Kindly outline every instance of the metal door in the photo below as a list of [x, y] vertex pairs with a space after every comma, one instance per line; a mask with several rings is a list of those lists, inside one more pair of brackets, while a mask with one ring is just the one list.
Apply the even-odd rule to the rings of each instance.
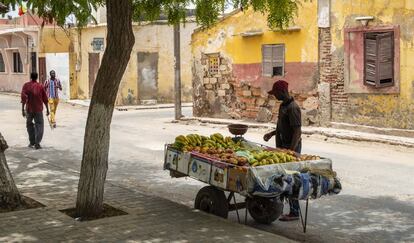
[[93, 87], [95, 83], [96, 78], [99, 67], [99, 53], [89, 53], [89, 72], [88, 76], [89, 82], [89, 95], [90, 99], [92, 97]]
[[144, 52], [138, 52], [138, 100], [157, 100], [158, 86], [158, 53]]

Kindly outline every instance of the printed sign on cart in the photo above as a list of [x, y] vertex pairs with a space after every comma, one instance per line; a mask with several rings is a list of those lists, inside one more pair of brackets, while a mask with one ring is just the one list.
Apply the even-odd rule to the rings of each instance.
[[191, 154], [189, 153], [179, 153], [177, 160], [177, 171], [182, 173], [184, 174], [188, 174], [189, 166], [189, 164], [191, 160]]
[[226, 189], [227, 185], [227, 178], [228, 168], [227, 164], [216, 162], [215, 161], [212, 165], [212, 175], [210, 180], [210, 184], [220, 188]]
[[165, 167], [166, 169], [175, 170], [184, 174], [188, 174], [188, 168], [190, 160], [190, 156], [191, 157], [189, 153], [183, 153], [175, 150], [171, 150], [169, 149], [166, 154]]
[[211, 164], [205, 161], [194, 158], [192, 158], [191, 161], [189, 169], [189, 176], [190, 176], [204, 182], [209, 183], [211, 168]]
[[166, 154], [165, 163], [165, 168], [168, 169], [173, 170], [177, 170], [177, 166], [180, 155], [181, 152], [175, 151], [177, 150], [172, 150], [168, 149]]
[[239, 192], [243, 191], [247, 189], [247, 185], [246, 176], [247, 172], [245, 169], [237, 167], [231, 167], [233, 168], [229, 168], [228, 183], [228, 189], [232, 191]]

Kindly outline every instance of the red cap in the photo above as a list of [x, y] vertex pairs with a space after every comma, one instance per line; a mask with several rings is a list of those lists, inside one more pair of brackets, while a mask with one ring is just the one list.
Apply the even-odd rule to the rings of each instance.
[[280, 80], [276, 81], [273, 85], [272, 90], [268, 91], [268, 94], [274, 94], [276, 90], [277, 91], [288, 91], [288, 83], [286, 81], [282, 80]]

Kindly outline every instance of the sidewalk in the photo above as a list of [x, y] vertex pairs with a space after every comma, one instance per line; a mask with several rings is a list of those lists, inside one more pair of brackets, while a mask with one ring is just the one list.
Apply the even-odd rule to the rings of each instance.
[[[123, 106], [116, 106], [115, 109], [117, 109], [119, 111], [138, 110], [153, 109], [159, 109], [174, 108], [174, 104], [167, 103], [169, 104], [157, 104], [153, 105], [153, 104], [147, 105], [143, 105]], [[66, 101], [66, 103], [74, 105], [78, 105], [88, 107], [90, 103], [90, 100], [70, 100]], [[194, 105], [191, 103], [182, 103], [182, 107], [191, 107]]]
[[[329, 137], [359, 141], [375, 142], [388, 144], [393, 145], [397, 145], [409, 147], [414, 147], [414, 137], [406, 137], [400, 136], [386, 135], [387, 133], [382, 134], [366, 132], [357, 131], [353, 130], [336, 128], [326, 127], [313, 127], [310, 126], [306, 127], [302, 127], [302, 134], [317, 134]], [[237, 123], [240, 124], [245, 124], [252, 128], [275, 129], [275, 124], [271, 123], [265, 123], [249, 122], [237, 120], [227, 119], [210, 118], [198, 117], [185, 117], [180, 120], [175, 122], [199, 122], [203, 124], [214, 124], [225, 125]], [[381, 128], [376, 128], [376, 132], [381, 132]], [[384, 128], [386, 131], [392, 130]]]
[[60, 167], [57, 163], [36, 158], [39, 152], [24, 148], [12, 148], [7, 151], [6, 155], [19, 189], [26, 196], [33, 198], [47, 207], [0, 214], [0, 242], [23, 242], [27, 241], [48, 242], [294, 242], [285, 238], [203, 213], [159, 197], [151, 196], [118, 186], [115, 182], [107, 182], [105, 190], [105, 203], [129, 213], [128, 215], [106, 218], [85, 222], [79, 222], [58, 211], [75, 206], [77, 185], [79, 174], [76, 170]]

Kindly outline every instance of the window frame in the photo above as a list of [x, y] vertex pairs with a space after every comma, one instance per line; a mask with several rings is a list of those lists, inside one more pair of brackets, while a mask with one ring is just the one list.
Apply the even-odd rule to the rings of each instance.
[[[21, 52], [15, 51], [13, 53], [12, 51], [13, 61], [13, 73], [19, 74], [23, 74], [24, 73], [24, 69], [23, 64], [20, 53]], [[17, 60], [17, 64], [15, 59], [15, 55], [16, 53], [18, 57]], [[16, 63], [17, 65], [17, 72], [16, 69]]]
[[4, 56], [2, 52], [0, 52], [0, 64], [2, 64], [4, 65], [0, 65], [1, 68], [2, 66], [3, 68], [3, 72], [0, 67], [0, 73], [1, 74], [7, 73], [6, 66], [6, 64], [4, 60]]
[[[285, 75], [285, 69], [286, 59], [285, 61], [286, 53], [286, 48], [284, 43], [280, 43], [276, 44], [262, 44], [262, 76], [265, 77], [284, 77]], [[270, 64], [272, 68], [270, 73], [267, 73], [267, 71], [265, 67], [265, 65], [269, 64], [269, 61], [264, 61], [266, 60], [265, 55], [265, 49], [267, 48], [271, 48], [271, 59]], [[274, 53], [276, 48], [282, 48], [282, 55], [280, 63], [281, 63], [281, 66], [277, 65], [279, 61], [275, 58]], [[281, 67], [282, 69], [282, 74], [280, 75], [275, 75], [274, 72], [274, 68], [278, 68], [276, 67]]]
[[[218, 53], [208, 53], [210, 54], [206, 54], [207, 58], [208, 67], [208, 71], [209, 75], [214, 75], [219, 74], [220, 68], [220, 54]], [[214, 66], [213, 68], [212, 66], [212, 61], [215, 60], [216, 60]]]
[[[378, 88], [391, 87], [395, 85], [395, 71], [394, 69], [396, 52], [395, 54], [395, 33], [392, 29], [388, 31], [381, 31], [371, 32], [373, 31], [363, 33], [363, 46], [364, 58], [363, 63], [364, 67], [363, 74], [363, 81], [364, 85], [371, 87]], [[391, 40], [391, 47], [390, 45], [391, 53], [391, 75], [392, 81], [385, 83], [381, 83], [380, 74], [380, 51], [380, 43], [381, 37], [386, 34], [390, 34]], [[376, 46], [376, 50], [375, 71], [375, 82], [368, 82], [367, 79], [367, 51], [366, 49], [367, 45], [368, 35], [375, 35]]]

